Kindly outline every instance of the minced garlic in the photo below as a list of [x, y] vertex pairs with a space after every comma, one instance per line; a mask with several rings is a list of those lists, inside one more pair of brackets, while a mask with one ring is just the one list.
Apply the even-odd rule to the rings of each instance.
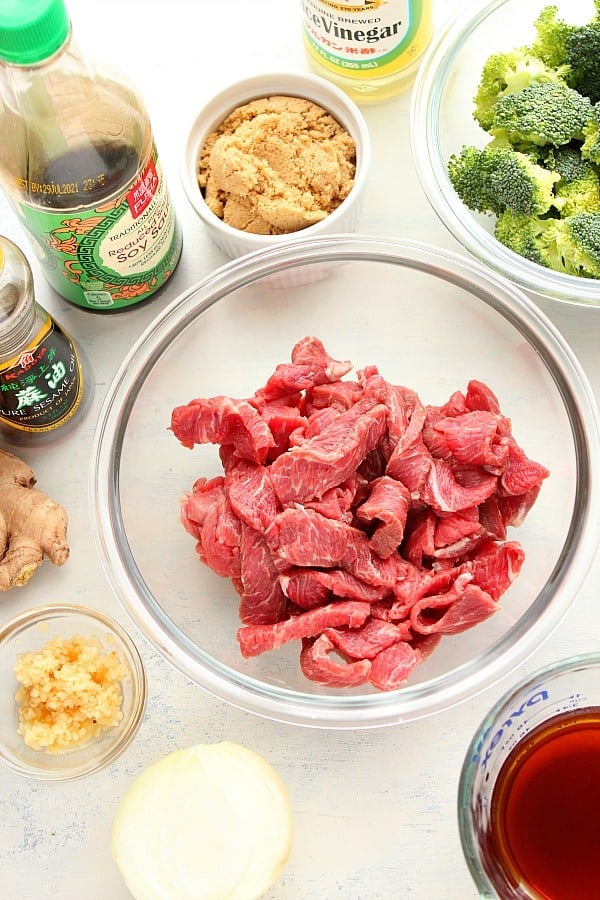
[[123, 696], [121, 682], [127, 673], [127, 668], [120, 660], [116, 651], [106, 651], [98, 638], [77, 636], [68, 639], [53, 638], [40, 650], [20, 654], [13, 669], [20, 686], [15, 695], [19, 707], [19, 725], [17, 730], [29, 747], [35, 750], [44, 750], [50, 754], [58, 754], [83, 745], [107, 729], [114, 727], [121, 721]]

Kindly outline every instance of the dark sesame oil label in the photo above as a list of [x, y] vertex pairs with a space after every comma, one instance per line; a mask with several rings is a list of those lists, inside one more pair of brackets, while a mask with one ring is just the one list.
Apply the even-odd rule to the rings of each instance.
[[53, 430], [68, 421], [77, 410], [81, 402], [83, 391], [83, 373], [77, 351], [69, 335], [50, 317], [36, 336], [20, 354], [0, 365], [0, 421], [20, 431], [37, 432]]

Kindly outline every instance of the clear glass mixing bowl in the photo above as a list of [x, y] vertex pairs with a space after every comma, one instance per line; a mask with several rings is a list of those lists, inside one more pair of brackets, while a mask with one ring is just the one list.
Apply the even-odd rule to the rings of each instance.
[[[590, 473], [600, 466], [598, 412], [587, 380], [565, 340], [520, 290], [472, 260], [411, 242], [347, 235], [303, 241], [243, 257], [222, 267], [168, 306], [133, 346], [108, 391], [98, 421], [89, 473], [93, 528], [106, 575], [127, 612], [161, 654], [190, 679], [221, 699], [254, 713], [290, 723], [331, 728], [360, 728], [394, 724], [434, 713], [475, 694], [516, 667], [540, 646], [573, 602], [591, 564], [600, 538], [598, 487]], [[238, 599], [231, 585], [198, 562], [192, 538], [179, 522], [179, 500], [198, 477], [222, 473], [217, 450], [212, 444], [185, 449], [170, 432], [171, 410], [195, 397], [249, 397], [288, 356], [294, 343], [306, 335], [316, 335], [336, 359], [350, 359], [357, 370], [374, 363], [386, 380], [415, 389], [424, 403], [441, 404], [475, 377], [493, 388], [522, 448], [552, 471], [528, 517], [514, 535], [525, 547], [526, 563], [493, 616], [464, 634], [446, 638], [414, 672], [406, 686], [392, 692], [318, 687], [300, 672], [297, 643], [244, 660], [236, 640]]]
[[[435, 37], [419, 69], [413, 89], [410, 122], [412, 154], [419, 179], [432, 208], [455, 239], [479, 260], [510, 279], [535, 297], [545, 297], [577, 305], [600, 306], [600, 281], [562, 274], [529, 261], [504, 246], [493, 235], [495, 217], [472, 212], [461, 202], [448, 177], [447, 164], [451, 155], [459, 152], [463, 145], [484, 146], [491, 138], [472, 117], [473, 101], [485, 61], [492, 53], [508, 51], [522, 45], [531, 45], [535, 34], [534, 23], [542, 9], [549, 4], [548, 0], [476, 0], [459, 11]], [[585, 24], [594, 16], [594, 8], [590, 0], [565, 0], [554, 4], [565, 22]]]

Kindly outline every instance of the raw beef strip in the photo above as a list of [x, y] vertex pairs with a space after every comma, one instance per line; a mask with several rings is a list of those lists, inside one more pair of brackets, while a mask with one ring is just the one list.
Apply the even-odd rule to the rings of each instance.
[[271, 625], [248, 625], [238, 629], [237, 635], [242, 655], [246, 658], [258, 655], [265, 651], [275, 649], [290, 641], [320, 635], [326, 628], [343, 626], [358, 627], [364, 623], [369, 616], [370, 604], [358, 601], [336, 601], [325, 606], [301, 613]]
[[369, 584], [391, 589], [401, 563], [399, 558], [391, 557], [386, 560], [380, 558], [370, 550], [367, 536], [360, 530], [338, 521], [326, 518], [312, 509], [289, 507], [279, 514], [266, 533], [266, 538], [277, 557], [292, 566], [305, 566], [327, 568], [341, 568]]
[[317, 368], [321, 368], [325, 371], [328, 381], [334, 382], [339, 380], [354, 367], [351, 361], [340, 361], [333, 358], [326, 350], [321, 340], [314, 336], [306, 336], [298, 341], [291, 350], [291, 363], [298, 365], [307, 364]]
[[435, 428], [436, 424], [446, 418], [443, 413], [441, 408], [428, 406], [426, 415], [421, 434], [421, 438], [425, 446], [433, 458], [438, 459], [451, 460], [451, 451], [442, 433]]
[[453, 392], [447, 401], [440, 406], [430, 405], [426, 407], [428, 417], [431, 412], [435, 412], [438, 416], [454, 416], [463, 414], [470, 410], [467, 405], [465, 395], [459, 390]]
[[437, 548], [434, 553], [434, 558], [437, 563], [445, 562], [450, 565], [463, 559], [467, 558], [477, 552], [480, 545], [488, 539], [484, 528], [480, 527], [470, 535], [466, 535], [456, 541], [452, 544]]
[[335, 569], [325, 571], [314, 568], [305, 568], [301, 567], [289, 570], [279, 576], [281, 587], [287, 597], [303, 609], [311, 609], [333, 599], [347, 599], [360, 600], [371, 603], [381, 598], [381, 586], [371, 586], [356, 578], [346, 571]]
[[505, 526], [519, 527], [525, 519], [529, 511], [535, 502], [541, 488], [541, 482], [523, 494], [515, 495], [501, 496], [497, 497], [498, 512]]
[[469, 508], [482, 502], [492, 495], [496, 489], [498, 478], [481, 470], [478, 480], [466, 487], [457, 480], [455, 472], [451, 466], [446, 460], [434, 459], [430, 468], [421, 493], [421, 500], [429, 505], [436, 513], [445, 512], [455, 512]]
[[225, 493], [224, 488], [225, 479], [221, 475], [209, 480], [203, 477], [197, 479], [193, 486], [192, 491], [184, 494], [180, 506], [181, 521], [188, 532], [196, 539], [200, 538], [201, 528], [210, 509], [216, 504], [221, 503]]
[[453, 586], [458, 576], [465, 571], [464, 564], [445, 568], [437, 568], [423, 571], [422, 576], [422, 583], [419, 597], [431, 596], [446, 592]]
[[331, 655], [337, 649], [325, 633], [313, 640], [309, 639], [303, 640], [300, 656], [300, 664], [303, 674], [309, 679], [316, 683], [333, 687], [353, 687], [362, 685], [368, 682], [371, 670], [371, 662], [365, 659], [348, 662], [334, 660]]
[[423, 661], [434, 651], [441, 641], [442, 635], [438, 633], [432, 633], [434, 634], [424, 635], [420, 634], [414, 635], [411, 641], [411, 644], [417, 656], [419, 662]]
[[360, 396], [361, 388], [356, 381], [345, 380], [315, 386], [306, 393], [302, 410], [305, 415], [309, 416], [317, 410], [332, 409], [339, 412], [351, 408]]
[[402, 573], [393, 586], [394, 603], [392, 608], [394, 613], [394, 618], [397, 620], [405, 617], [412, 606], [422, 594], [430, 590], [431, 580], [439, 578], [439, 573], [415, 566], [406, 560], [402, 560]]
[[327, 628], [324, 633], [340, 652], [355, 659], [372, 659], [384, 649], [400, 641], [405, 641], [410, 639], [412, 635], [408, 623], [401, 626], [392, 623], [370, 617], [361, 627], [354, 629], [341, 629]]
[[483, 466], [495, 474], [502, 474], [508, 458], [508, 446], [497, 436], [498, 416], [485, 411], [472, 411], [459, 416], [441, 418], [433, 423], [433, 429], [443, 441], [447, 450], [434, 454], [446, 459], [449, 455], [459, 462]]
[[298, 436], [303, 434], [308, 424], [306, 417], [301, 415], [297, 407], [280, 403], [267, 403], [260, 411], [261, 418], [266, 422], [273, 437], [274, 445], [268, 452], [267, 462], [270, 462], [290, 447], [290, 440], [292, 435]]
[[353, 504], [356, 496], [358, 477], [353, 475], [342, 484], [329, 490], [318, 500], [307, 501], [304, 507], [314, 509], [325, 517], [349, 523], [353, 522]]
[[411, 502], [410, 492], [402, 483], [387, 476], [383, 476], [371, 482], [371, 489], [369, 497], [356, 510], [357, 519], [368, 527], [374, 524], [375, 528], [369, 540], [369, 545], [374, 552], [382, 558], [387, 558], [397, 550], [402, 541], [408, 513]]
[[239, 609], [240, 620], [247, 625], [271, 624], [282, 620], [287, 612], [288, 601], [281, 588], [277, 572], [274, 567], [269, 549], [262, 534], [248, 526], [244, 526], [242, 533], [240, 550], [241, 564], [239, 583], [241, 590]]
[[410, 612], [415, 604], [424, 597], [447, 592], [453, 585], [462, 568], [453, 566], [443, 569], [431, 569], [421, 568], [405, 562], [405, 571], [403, 576], [396, 581], [393, 590], [393, 596], [372, 604], [371, 610], [373, 617], [397, 623], [401, 623], [410, 616]]
[[[425, 418], [426, 411], [416, 392], [403, 387], [390, 391], [387, 405], [389, 410], [388, 427], [389, 436], [394, 445], [394, 452], [401, 455], [420, 436]], [[402, 408], [401, 419], [399, 422], [398, 413], [400, 405]]]
[[172, 411], [171, 428], [176, 438], [185, 446], [191, 448], [195, 444], [209, 443], [234, 446], [240, 457], [264, 464], [269, 450], [275, 443], [268, 425], [248, 402], [222, 396], [212, 398], [191, 400], [187, 405], [177, 407]]
[[523, 450], [514, 441], [510, 440], [508, 464], [500, 480], [500, 490], [506, 495], [521, 495], [533, 490], [549, 475], [549, 470], [542, 465], [529, 459]]
[[435, 553], [439, 555], [439, 549], [454, 545], [466, 537], [470, 537], [475, 534], [481, 535], [483, 530], [480, 524], [478, 507], [474, 507], [454, 513], [442, 514], [436, 517], [434, 532], [434, 539]]
[[443, 594], [423, 597], [411, 608], [410, 619], [412, 631], [424, 634], [436, 633], [445, 634], [457, 634], [486, 619], [496, 611], [497, 605], [490, 595], [471, 582], [473, 577], [470, 573], [461, 573], [456, 579], [452, 588]]
[[489, 538], [500, 541], [506, 539], [507, 529], [507, 524], [501, 511], [498, 496], [495, 494], [479, 505], [477, 509], [480, 523]]
[[240, 571], [240, 551], [241, 523], [233, 511], [224, 490], [222, 476], [208, 482], [204, 479], [198, 479], [194, 486], [192, 493], [185, 496], [181, 505], [181, 517], [188, 530], [197, 537], [196, 551], [202, 562], [223, 577], [237, 577]]
[[384, 691], [394, 690], [403, 686], [406, 682], [410, 674], [420, 661], [418, 656], [410, 644], [405, 642], [398, 642], [383, 650], [372, 660], [371, 665], [370, 682], [378, 689]]
[[466, 563], [473, 574], [473, 582], [479, 586], [497, 602], [518, 575], [524, 562], [525, 554], [520, 544], [516, 540], [499, 544], [490, 542], [483, 546], [475, 555], [473, 559]]
[[407, 537], [403, 545], [402, 552], [404, 558], [417, 568], [421, 568], [426, 560], [433, 559], [435, 552], [435, 529], [438, 517], [430, 510], [425, 508], [420, 510], [415, 510], [411, 515], [407, 527]]
[[269, 400], [286, 396], [296, 391], [303, 391], [322, 383], [338, 381], [352, 369], [352, 363], [348, 361], [337, 361], [327, 353], [321, 341], [314, 337], [307, 337], [302, 340], [293, 348], [291, 356], [292, 362], [278, 365], [264, 387], [257, 395]]
[[433, 462], [431, 453], [427, 448], [421, 436], [420, 436], [400, 453], [392, 452], [387, 463], [386, 474], [395, 479], [402, 482], [413, 496], [419, 496]]
[[320, 569], [300, 568], [290, 569], [286, 572], [279, 575], [280, 584], [284, 594], [294, 603], [302, 609], [307, 610], [322, 606], [331, 601], [332, 597], [330, 589], [319, 577]]
[[472, 411], [477, 410], [483, 410], [497, 415], [501, 414], [500, 405], [496, 396], [490, 388], [482, 382], [476, 380], [472, 380], [468, 382], [465, 404], [467, 409]]
[[[242, 524], [234, 512], [228, 499], [226, 497], [223, 507], [215, 510], [215, 526], [210, 553], [208, 546], [210, 527], [207, 522], [203, 528], [202, 535], [202, 543], [206, 553], [208, 565], [225, 577], [235, 578], [239, 576], [241, 567], [241, 552], [240, 548]], [[221, 566], [221, 572], [217, 567]]]
[[306, 428], [302, 434], [294, 432], [294, 440], [290, 442], [292, 446], [297, 446], [311, 439], [316, 437], [327, 427], [338, 419], [339, 411], [333, 408], [329, 408], [313, 412], [308, 418]]
[[239, 458], [229, 468], [226, 475], [225, 487], [229, 500], [234, 511], [240, 519], [257, 531], [264, 532], [273, 520], [280, 508], [271, 483], [268, 467], [247, 461]]
[[322, 496], [327, 490], [345, 481], [358, 467], [367, 454], [379, 443], [386, 429], [386, 410], [383, 405], [371, 406], [360, 401], [349, 410], [339, 413], [332, 423], [326, 427], [316, 436], [277, 458], [271, 466], [271, 477], [276, 492], [282, 504], [291, 503], [302, 503]]

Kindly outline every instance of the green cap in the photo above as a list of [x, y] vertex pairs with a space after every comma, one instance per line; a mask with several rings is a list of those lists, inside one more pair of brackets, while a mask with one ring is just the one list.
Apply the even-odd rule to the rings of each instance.
[[0, 0], [0, 59], [12, 64], [23, 65], [33, 64], [49, 57], [59, 49], [68, 36], [70, 25], [69, 19], [63, 0]]

